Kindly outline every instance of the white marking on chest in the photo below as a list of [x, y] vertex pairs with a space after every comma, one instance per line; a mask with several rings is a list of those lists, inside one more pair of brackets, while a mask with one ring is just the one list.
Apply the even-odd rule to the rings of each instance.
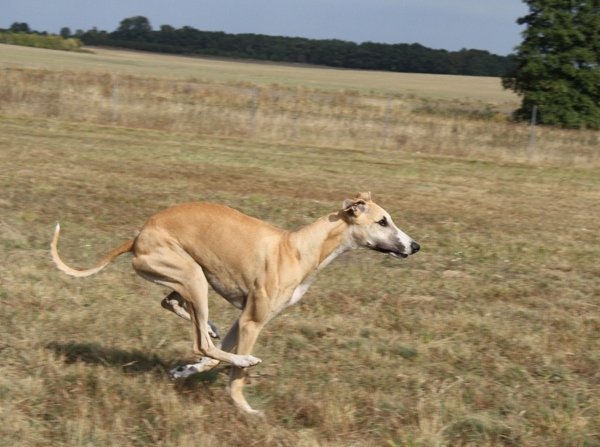
[[342, 246], [335, 251], [331, 254], [318, 266], [317, 271], [312, 277], [306, 280], [298, 286], [297, 286], [289, 300], [283, 307], [282, 310], [296, 303], [300, 300], [314, 280], [319, 272], [324, 268], [340, 254], [348, 249]]
[[296, 303], [300, 300], [314, 280], [314, 278], [312, 278], [297, 286], [288, 302], [286, 303], [285, 307], [288, 307]]

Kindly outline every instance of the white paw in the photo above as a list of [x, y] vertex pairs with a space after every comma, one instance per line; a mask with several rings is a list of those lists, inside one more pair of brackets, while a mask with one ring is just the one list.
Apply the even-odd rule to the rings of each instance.
[[173, 369], [169, 372], [169, 376], [170, 380], [182, 379], [197, 373], [198, 372], [193, 364], [191, 365], [182, 365], [177, 367]]
[[235, 355], [232, 360], [231, 365], [241, 368], [245, 368], [256, 365], [261, 362], [261, 359], [255, 357], [250, 355]]
[[169, 373], [170, 380], [173, 380], [185, 378], [195, 374], [207, 371], [217, 366], [220, 362], [217, 360], [205, 357], [199, 362], [194, 364], [182, 365], [176, 368], [172, 369]]
[[247, 406], [243, 407], [239, 407], [242, 411], [248, 414], [257, 416], [261, 417], [265, 417], [265, 415], [264, 411], [256, 410], [250, 407], [250, 406]]

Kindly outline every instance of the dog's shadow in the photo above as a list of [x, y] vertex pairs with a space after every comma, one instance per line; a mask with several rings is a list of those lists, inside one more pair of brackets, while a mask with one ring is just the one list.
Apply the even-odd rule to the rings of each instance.
[[[65, 359], [65, 363], [70, 364], [81, 362], [91, 365], [102, 365], [106, 367], [117, 369], [128, 375], [140, 374], [149, 372], [168, 379], [169, 370], [178, 365], [189, 363], [189, 360], [166, 361], [154, 353], [147, 353], [137, 350], [125, 350], [103, 347], [97, 343], [55, 342], [47, 343], [46, 348], [52, 350], [59, 356]], [[207, 372], [196, 374], [185, 379], [176, 381], [180, 384], [179, 388], [189, 386], [199, 382], [215, 383], [219, 374], [223, 372], [223, 368], [216, 368]]]

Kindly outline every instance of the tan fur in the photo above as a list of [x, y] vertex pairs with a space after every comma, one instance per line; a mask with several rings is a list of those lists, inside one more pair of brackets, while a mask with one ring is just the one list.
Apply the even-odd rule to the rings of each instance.
[[[162, 303], [163, 307], [192, 322], [194, 353], [205, 357], [188, 374], [207, 370], [224, 361], [232, 364], [229, 386], [229, 392], [236, 405], [245, 411], [254, 412], [242, 394], [246, 368], [261, 362], [250, 354], [262, 327], [286, 307], [298, 301], [319, 272], [338, 255], [345, 251], [360, 248], [370, 248], [403, 258], [418, 251], [419, 245], [395, 227], [386, 211], [371, 201], [370, 193], [360, 193], [354, 200], [346, 199], [342, 210], [330, 214], [295, 232], [284, 231], [225, 206], [207, 203], [192, 203], [175, 206], [160, 212], [149, 219], [137, 237], [115, 249], [89, 270], [76, 270], [66, 265], [58, 256], [57, 247], [59, 231], [57, 227], [51, 247], [52, 256], [59, 269], [68, 274], [79, 277], [88, 276], [99, 271], [119, 255], [129, 251], [133, 253], [132, 267], [144, 278], [174, 290]], [[214, 346], [210, 337], [207, 294], [209, 285], [232, 304], [242, 310], [241, 315], [218, 345]], [[184, 377], [177, 374], [180, 368], [171, 372], [176, 377]], [[236, 354], [229, 352], [237, 346]]]
[[51, 243], [51, 253], [54, 261], [58, 268], [65, 273], [77, 277], [85, 277], [90, 276], [98, 272], [120, 255], [124, 253], [132, 251], [135, 239], [132, 239], [123, 244], [112, 251], [107, 255], [95, 266], [86, 270], [77, 270], [68, 266], [62, 261], [58, 255], [57, 247], [60, 231], [60, 225], [57, 224], [52, 242]]

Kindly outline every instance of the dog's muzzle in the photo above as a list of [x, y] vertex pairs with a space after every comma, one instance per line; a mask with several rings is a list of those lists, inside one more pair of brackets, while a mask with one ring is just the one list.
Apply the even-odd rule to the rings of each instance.
[[421, 248], [419, 244], [414, 241], [412, 241], [408, 250], [402, 243], [397, 247], [391, 248], [380, 246], [368, 246], [373, 250], [390, 255], [397, 258], [406, 258], [410, 255], [417, 253]]

